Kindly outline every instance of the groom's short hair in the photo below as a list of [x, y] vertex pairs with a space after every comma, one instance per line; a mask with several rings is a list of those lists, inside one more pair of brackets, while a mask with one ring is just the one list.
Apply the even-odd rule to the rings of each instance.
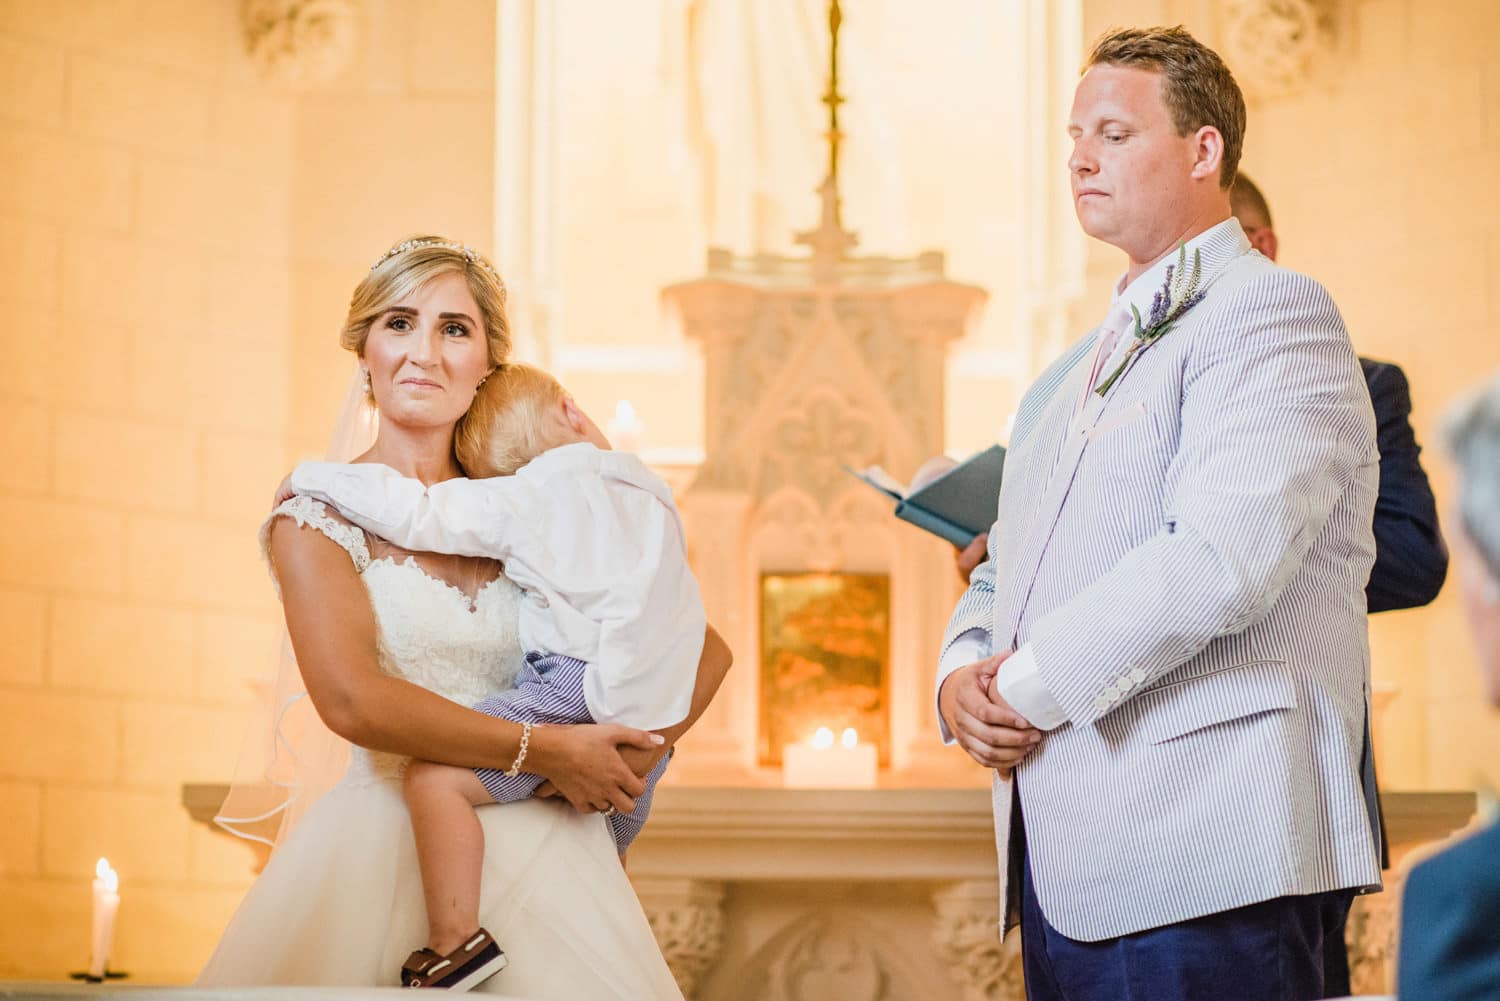
[[1083, 70], [1099, 65], [1125, 66], [1153, 70], [1161, 74], [1163, 99], [1180, 137], [1189, 135], [1208, 124], [1218, 129], [1224, 144], [1219, 187], [1227, 190], [1234, 181], [1243, 146], [1247, 119], [1244, 97], [1230, 70], [1217, 53], [1200, 42], [1181, 26], [1110, 30], [1095, 43]]

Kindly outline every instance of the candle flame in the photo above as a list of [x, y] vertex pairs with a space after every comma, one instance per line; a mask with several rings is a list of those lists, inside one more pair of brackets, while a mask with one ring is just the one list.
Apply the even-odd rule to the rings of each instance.
[[856, 731], [852, 727], [843, 729], [840, 739], [842, 746], [847, 749], [852, 749], [856, 747], [858, 742], [858, 736]]
[[103, 882], [105, 890], [112, 893], [118, 891], [118, 874], [114, 871], [105, 858], [101, 856], [96, 865], [96, 877]]
[[834, 742], [834, 735], [832, 730], [827, 727], [819, 727], [812, 738], [811, 744], [815, 749], [824, 750], [832, 747]]

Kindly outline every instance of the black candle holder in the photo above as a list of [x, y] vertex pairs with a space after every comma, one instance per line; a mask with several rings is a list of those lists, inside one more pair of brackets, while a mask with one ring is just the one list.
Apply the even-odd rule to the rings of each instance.
[[68, 973], [71, 979], [97, 984], [110, 980], [122, 979], [129, 976], [128, 972], [111, 970], [106, 968], [103, 977], [97, 977], [86, 971], [76, 971]]

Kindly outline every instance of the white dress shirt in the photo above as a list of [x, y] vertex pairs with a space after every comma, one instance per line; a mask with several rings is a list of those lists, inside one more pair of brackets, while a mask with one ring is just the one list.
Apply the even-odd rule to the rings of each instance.
[[[1039, 730], [1052, 730], [1068, 720], [1065, 712], [1041, 680], [1033, 649], [1029, 643], [1020, 646], [998, 669], [992, 684], [994, 691]], [[1117, 282], [1105, 323], [1134, 306], [1145, 323], [1150, 313], [1153, 296], [1164, 284], [1168, 267], [1176, 267], [1180, 256], [1175, 249], [1127, 285], [1123, 274]], [[993, 639], [988, 630], [975, 628], [963, 633], [950, 644], [940, 662], [936, 682], [938, 691], [949, 674], [960, 668], [990, 656], [993, 651]], [[1107, 379], [1124, 359], [1135, 334], [1133, 318], [1130, 327], [1116, 342], [1108, 358], [1097, 368], [1096, 385]], [[1186, 259], [1190, 268], [1195, 247], [1227, 227], [1238, 227], [1238, 222], [1232, 217], [1185, 242]], [[944, 743], [952, 743], [954, 738], [939, 711], [939, 726]], [[1093, 367], [1091, 353], [1081, 363], [1085, 376]], [[1077, 379], [1065, 379], [1062, 387], [1077, 386]], [[1075, 422], [1083, 410], [1075, 407]], [[1093, 392], [1095, 386], [1086, 386], [1084, 393]]]
[[635, 456], [579, 443], [548, 450], [511, 476], [443, 481], [428, 487], [381, 464], [303, 463], [291, 475], [292, 489], [334, 505], [353, 523], [405, 549], [494, 558], [503, 561], [505, 574], [525, 591], [519, 618], [520, 638], [525, 649], [572, 656], [589, 664], [584, 683], [587, 705], [594, 720], [656, 730], [682, 721], [689, 710], [707, 623], [700, 590], [687, 562], [684, 530], [669, 487]]

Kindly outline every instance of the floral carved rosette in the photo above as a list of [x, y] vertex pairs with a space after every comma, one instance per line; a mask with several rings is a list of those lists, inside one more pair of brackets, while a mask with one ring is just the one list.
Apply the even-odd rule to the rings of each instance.
[[354, 0], [244, 0], [241, 12], [248, 54], [266, 80], [282, 85], [298, 86], [328, 82], [344, 70], [351, 61], [357, 42], [357, 9]]

